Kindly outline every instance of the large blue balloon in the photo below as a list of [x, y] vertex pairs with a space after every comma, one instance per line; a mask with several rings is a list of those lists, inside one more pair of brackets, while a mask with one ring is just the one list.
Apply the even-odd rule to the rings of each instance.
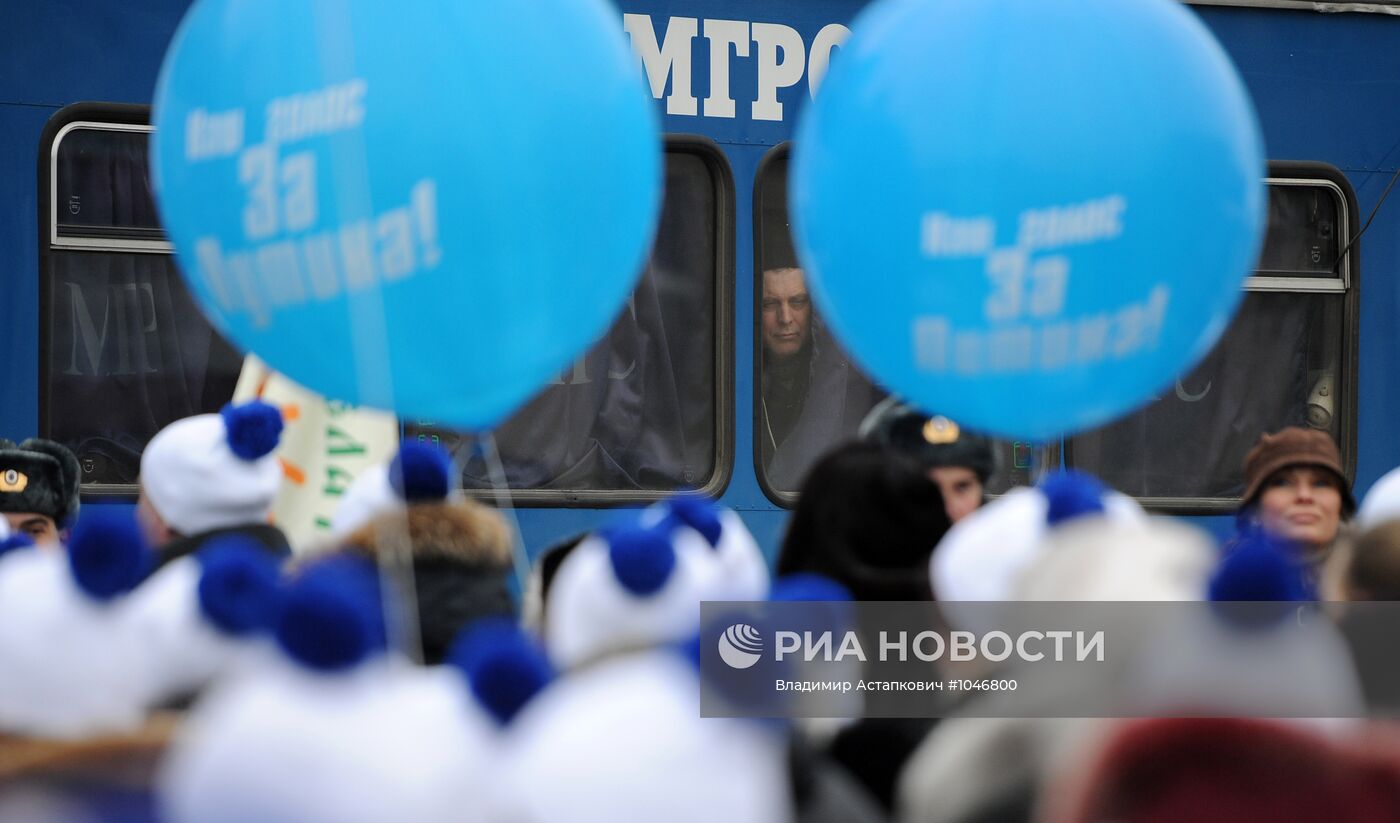
[[219, 330], [294, 379], [328, 396], [472, 429], [496, 424], [605, 331], [630, 291], [645, 259], [660, 202], [660, 142], [656, 119], [613, 6], [601, 0], [534, 0], [524, 3], [441, 0], [199, 0], [184, 19], [162, 67], [155, 99], [154, 179], [164, 221], [194, 294]]
[[1263, 147], [1252, 105], [1227, 56], [1191, 12], [1174, 0], [883, 0], [860, 17], [798, 132], [792, 184], [796, 229], [819, 307], [856, 358], [886, 386], [971, 427], [1011, 437], [1048, 438], [1105, 422], [1147, 400], [1207, 352], [1228, 324], [1258, 250], [1265, 214]]

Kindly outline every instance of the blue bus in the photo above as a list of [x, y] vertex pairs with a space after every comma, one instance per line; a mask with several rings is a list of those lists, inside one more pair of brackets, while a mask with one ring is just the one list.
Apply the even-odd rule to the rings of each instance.
[[[614, 507], [642, 505], [681, 489], [696, 489], [739, 511], [767, 551], [775, 552], [802, 473], [825, 448], [853, 433], [865, 412], [886, 394], [842, 352], [802, 294], [802, 275], [787, 225], [786, 175], [796, 123], [846, 39], [862, 0], [738, 3], [725, 0], [619, 0], [617, 12], [665, 129], [665, 202], [653, 250], [633, 296], [610, 331], [495, 433], [525, 545], [533, 550], [601, 523]], [[1093, 472], [1158, 512], [1189, 516], [1222, 531], [1242, 489], [1241, 458], [1260, 432], [1291, 424], [1321, 428], [1335, 436], [1358, 494], [1400, 461], [1400, 375], [1400, 203], [1383, 203], [1400, 169], [1400, 8], [1389, 3], [1201, 0], [1192, 4], [1235, 61], [1255, 102], [1270, 158], [1268, 239], [1238, 315], [1213, 353], [1148, 406], [1103, 428], [1050, 443], [1001, 442], [993, 492], [1031, 481], [1039, 467], [1064, 464]], [[181, 282], [149, 188], [147, 145], [155, 74], [188, 0], [150, 0], [135, 4], [70, 0], [10, 5], [0, 26], [0, 342], [0, 437], [44, 436], [67, 442], [80, 457], [87, 503], [131, 505], [142, 447], [159, 428], [180, 417], [220, 407], [230, 395], [244, 358], [206, 324]], [[404, 435], [438, 440], [456, 452], [468, 488], [491, 487], [481, 442], [422, 420], [403, 420]], [[803, 353], [798, 370], [780, 354], [785, 346]]]

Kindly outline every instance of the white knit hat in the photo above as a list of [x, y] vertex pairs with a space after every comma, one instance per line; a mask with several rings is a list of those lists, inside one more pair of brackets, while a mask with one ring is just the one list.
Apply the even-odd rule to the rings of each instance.
[[331, 540], [338, 542], [379, 516], [393, 511], [403, 511], [410, 502], [423, 502], [446, 499], [452, 495], [456, 484], [450, 455], [441, 447], [406, 440], [391, 462], [376, 465], [362, 472], [345, 492], [332, 519]]
[[767, 599], [771, 581], [767, 561], [753, 536], [737, 513], [730, 509], [715, 506], [709, 501], [695, 496], [677, 496], [652, 508], [668, 513], [676, 525], [673, 539], [679, 543], [690, 542], [710, 547], [720, 567], [715, 580], [715, 588], [705, 597], [712, 600], [755, 601]]
[[1367, 530], [1383, 522], [1394, 519], [1400, 519], [1400, 468], [1396, 468], [1383, 475], [1369, 490], [1362, 501], [1356, 515], [1356, 523], [1359, 530]]
[[1091, 519], [1069, 522], [1044, 534], [1039, 552], [1011, 581], [1010, 599], [1030, 601], [1192, 601], [1205, 597], [1206, 581], [1218, 557], [1214, 540], [1206, 532], [1178, 521]]
[[211, 541], [196, 554], [183, 556], [164, 566], [132, 592], [120, 605], [120, 618], [139, 647], [141, 657], [138, 669], [140, 696], [146, 706], [156, 706], [192, 694], [222, 676], [236, 672], [245, 660], [264, 654], [279, 602], [279, 562], [250, 538], [227, 536]]
[[179, 420], [159, 432], [146, 447], [141, 460], [141, 484], [146, 498], [169, 527], [181, 535], [189, 536], [223, 528], [266, 523], [284, 472], [274, 454], [283, 423], [277, 408], [257, 400], [240, 406], [228, 406], [219, 414], [205, 414]]
[[287, 585], [276, 629], [281, 651], [219, 686], [196, 706], [167, 758], [159, 783], [162, 819], [175, 823], [238, 823], [255, 820], [296, 820], [302, 823], [354, 823], [390, 820], [408, 820], [439, 823], [485, 819], [481, 795], [490, 788], [496, 724], [471, 697], [465, 679], [453, 667], [417, 667], [385, 648], [383, 632], [382, 603], [373, 566], [361, 558], [341, 556], [312, 563]]
[[667, 821], [671, 823], [783, 823], [794, 818], [785, 736], [778, 727], [747, 720], [700, 717], [698, 672], [691, 661], [663, 649], [611, 658], [571, 674], [544, 691], [522, 711], [508, 732], [497, 819], [535, 822], [610, 823], [617, 821]]
[[158, 785], [163, 819], [175, 823], [240, 823], [257, 820], [296, 820], [302, 823], [376, 823], [390, 819], [440, 823], [481, 820], [479, 795], [488, 785], [488, 721], [472, 704], [457, 674], [444, 668], [422, 669], [400, 661], [382, 661], [387, 665], [369, 665], [332, 675], [276, 666], [225, 685], [196, 706], [169, 755]]
[[562, 563], [555, 576], [547, 603], [546, 647], [554, 663], [561, 669], [570, 669], [603, 654], [685, 640], [699, 631], [700, 603], [716, 590], [720, 567], [715, 552], [705, 540], [673, 540], [674, 524], [664, 517], [649, 527], [638, 522], [624, 524], [585, 539]]
[[144, 577], [152, 560], [130, 515], [99, 509], [87, 514], [74, 529], [67, 551], [31, 547], [11, 549], [0, 556], [0, 732], [69, 739], [134, 730], [144, 721], [146, 708], [139, 689], [140, 645], [120, 618], [121, 599]]
[[[1013, 589], [1023, 570], [1030, 565], [1042, 550], [1048, 519], [1064, 519], [1045, 492], [1038, 488], [1018, 488], [989, 503], [954, 525], [930, 557], [930, 575], [933, 592], [940, 602], [985, 601], [1003, 601], [1013, 597]], [[1051, 487], [1052, 492], [1068, 491], [1071, 504], [1077, 496], [1082, 504], [1098, 496], [1102, 517], [1118, 522], [1145, 523], [1148, 516], [1134, 500], [1117, 492], [1095, 488], [1081, 476], [1064, 472]], [[978, 628], [961, 623], [956, 615], [948, 615], [961, 628]]]
[[[1135, 660], [1132, 685], [1141, 703], [1138, 710], [1173, 713], [1181, 711], [1219, 715], [1346, 718], [1363, 716], [1364, 701], [1350, 650], [1331, 620], [1321, 613], [1287, 606], [1312, 599], [1303, 564], [1292, 545], [1260, 531], [1241, 538], [1219, 561], [1206, 590], [1220, 608], [1203, 605], [1171, 611], [1170, 619], [1158, 620]], [[1264, 601], [1252, 610], [1241, 601]]]

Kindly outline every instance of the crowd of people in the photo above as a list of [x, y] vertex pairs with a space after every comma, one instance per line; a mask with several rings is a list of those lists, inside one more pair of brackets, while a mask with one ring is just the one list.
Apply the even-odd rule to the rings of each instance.
[[[275, 453], [282, 424], [278, 409], [258, 401], [172, 423], [144, 451], [136, 515], [108, 506], [79, 513], [78, 465], [62, 446], [37, 439], [0, 446], [0, 820], [325, 821], [953, 821], [1391, 820], [1400, 806], [1400, 733], [1372, 715], [1395, 712], [1385, 681], [1389, 625], [1372, 634], [1375, 649], [1321, 639], [1315, 657], [1266, 654], [1267, 633], [1222, 622], [1199, 636], [1306, 715], [1300, 719], [1261, 719], [1217, 681], [1173, 671], [1160, 682], [1181, 683], [1149, 717], [1113, 719], [1001, 712], [997, 695], [969, 695], [944, 718], [702, 718], [701, 601], [917, 601], [933, 604], [946, 625], [974, 629], [990, 604], [1047, 601], [1328, 601], [1337, 627], [1357, 618], [1345, 605], [1400, 595], [1400, 471], [1383, 478], [1357, 505], [1336, 445], [1324, 431], [1294, 428], [1263, 434], [1247, 459], [1236, 533], [1223, 547], [1189, 524], [1148, 516], [1134, 501], [1074, 472], [1050, 472], [1039, 484], [990, 499], [984, 489], [997, 464], [991, 442], [892, 398], [875, 407], [857, 436], [812, 465], [772, 566], [736, 514], [689, 495], [621, 513], [606, 527], [538, 551], [523, 593], [511, 587], [513, 534], [500, 513], [465, 496], [446, 452], [407, 441], [390, 463], [362, 475], [346, 493], [325, 546], [293, 548], [268, 517], [283, 474]], [[783, 304], [771, 348], [802, 348], [791, 305]], [[776, 386], [776, 428], [791, 428]]]

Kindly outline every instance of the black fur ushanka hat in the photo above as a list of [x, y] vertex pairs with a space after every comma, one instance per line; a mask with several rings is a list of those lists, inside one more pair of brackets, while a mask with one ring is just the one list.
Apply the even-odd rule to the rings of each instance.
[[52, 517], [60, 527], [71, 524], [79, 511], [79, 481], [80, 469], [77, 459], [69, 449], [53, 441], [31, 438], [16, 446], [11, 441], [0, 439], [0, 512], [32, 512]]

